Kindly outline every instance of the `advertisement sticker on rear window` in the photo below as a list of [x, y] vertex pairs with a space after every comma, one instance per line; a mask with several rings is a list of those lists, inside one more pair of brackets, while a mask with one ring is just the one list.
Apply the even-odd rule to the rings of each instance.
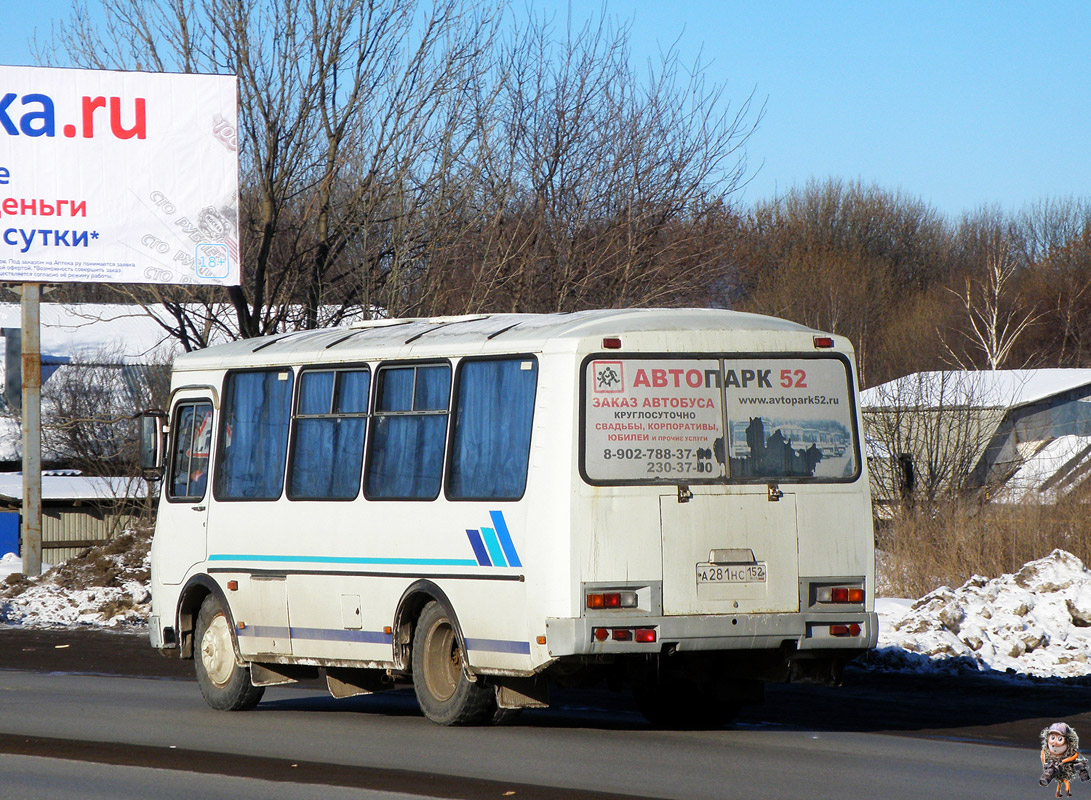
[[723, 411], [718, 360], [664, 359], [602, 360], [590, 361], [587, 366], [586, 389], [585, 469], [590, 478], [598, 480], [699, 480], [720, 477], [723, 473]]
[[589, 360], [584, 377], [584, 471], [590, 481], [692, 483], [729, 480], [747, 481], [780, 478], [851, 479], [859, 470], [853, 438], [853, 419], [848, 366], [841, 358], [766, 357], [762, 358], [605, 358]]

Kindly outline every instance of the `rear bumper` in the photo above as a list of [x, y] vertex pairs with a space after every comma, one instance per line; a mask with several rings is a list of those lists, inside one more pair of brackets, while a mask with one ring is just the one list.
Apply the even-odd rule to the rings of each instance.
[[[835, 611], [818, 611], [752, 614], [665, 616], [599, 614], [578, 618], [551, 618], [546, 620], [547, 638], [550, 657], [557, 658], [573, 655], [589, 655], [657, 653], [671, 646], [676, 651], [776, 650], [788, 642], [799, 655], [808, 651], [841, 652], [848, 657], [876, 646], [878, 635], [878, 618], [874, 612], [847, 609]], [[597, 640], [593, 634], [596, 628], [656, 629], [655, 643], [638, 643], [631, 641]], [[830, 632], [833, 625], [859, 626], [859, 634], [837, 636]]]

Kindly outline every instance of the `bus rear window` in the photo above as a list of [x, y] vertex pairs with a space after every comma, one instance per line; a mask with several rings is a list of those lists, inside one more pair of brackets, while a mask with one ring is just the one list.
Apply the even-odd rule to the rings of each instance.
[[853, 433], [854, 408], [851, 399], [851, 384], [846, 362], [833, 358], [725, 359], [724, 384], [729, 430], [729, 478], [741, 480], [772, 478], [814, 478], [832, 480], [852, 479], [858, 471]]
[[585, 476], [594, 483], [623, 483], [644, 482], [689, 483], [783, 479], [851, 480], [860, 472], [854, 438], [854, 412], [848, 363], [837, 357], [761, 357], [757, 358], [665, 358], [591, 359], [585, 366], [583, 406], [584, 429], [582, 463]]

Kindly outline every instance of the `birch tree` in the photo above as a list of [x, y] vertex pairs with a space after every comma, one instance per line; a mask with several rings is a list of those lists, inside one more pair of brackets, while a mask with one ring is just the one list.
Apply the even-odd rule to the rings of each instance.
[[1002, 246], [996, 246], [987, 254], [984, 275], [979, 278], [966, 277], [963, 291], [955, 292], [965, 313], [965, 327], [959, 331], [965, 348], [955, 347], [944, 338], [944, 348], [951, 362], [963, 369], [972, 369], [978, 361], [987, 369], [996, 370], [1004, 367], [1018, 341], [1039, 316], [1034, 308], [1022, 311], [1013, 295], [1013, 282], [1018, 264]]

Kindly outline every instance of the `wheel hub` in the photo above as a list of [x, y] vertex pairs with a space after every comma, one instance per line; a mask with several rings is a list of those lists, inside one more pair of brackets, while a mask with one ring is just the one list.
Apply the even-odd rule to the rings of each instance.
[[230, 679], [235, 666], [235, 662], [230, 630], [226, 618], [223, 614], [219, 614], [212, 621], [202, 638], [200, 656], [206, 673], [211, 681], [218, 686], [225, 686]]
[[453, 627], [445, 621], [439, 621], [431, 628], [426, 639], [426, 652], [424, 661], [425, 677], [429, 690], [436, 699], [443, 701], [449, 699], [454, 693], [461, 675], [461, 653], [457, 643]]

